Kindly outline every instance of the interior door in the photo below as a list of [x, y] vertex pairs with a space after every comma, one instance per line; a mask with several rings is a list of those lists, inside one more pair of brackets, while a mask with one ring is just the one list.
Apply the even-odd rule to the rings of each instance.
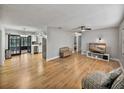
[[76, 52], [77, 48], [76, 36], [74, 36], [74, 52]]
[[45, 60], [46, 58], [46, 45], [47, 47], [46, 43], [46, 41], [47, 43], [46, 38], [42, 38], [42, 55]]
[[81, 36], [78, 36], [78, 52], [81, 53]]

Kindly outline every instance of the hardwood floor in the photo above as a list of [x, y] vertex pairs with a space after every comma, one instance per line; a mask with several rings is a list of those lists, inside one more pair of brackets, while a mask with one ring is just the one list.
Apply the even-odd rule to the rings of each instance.
[[58, 88], [68, 89], [66, 88], [76, 89], [81, 88], [81, 80], [87, 76], [87, 75], [96, 71], [101, 71], [108, 72], [115, 68], [119, 67], [119, 66], [118, 62], [114, 61], [107, 62], [105, 61], [101, 61], [89, 58], [86, 57], [78, 54], [73, 54], [72, 56], [65, 58], [59, 58], [55, 60], [48, 62], [46, 62], [42, 59], [41, 54], [29, 55], [31, 54], [24, 54], [20, 56], [16, 56], [11, 59], [5, 61], [5, 65], [0, 67], [0, 88], [55, 88], [53, 89]]

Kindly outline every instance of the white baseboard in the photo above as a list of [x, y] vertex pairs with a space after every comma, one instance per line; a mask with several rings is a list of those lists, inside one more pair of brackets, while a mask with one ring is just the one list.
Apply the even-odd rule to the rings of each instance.
[[116, 58], [110, 58], [110, 60], [116, 61], [120, 62], [120, 59]]
[[57, 57], [50, 58], [46, 60], [47, 62], [55, 59], [59, 58], [59, 56], [55, 56]]

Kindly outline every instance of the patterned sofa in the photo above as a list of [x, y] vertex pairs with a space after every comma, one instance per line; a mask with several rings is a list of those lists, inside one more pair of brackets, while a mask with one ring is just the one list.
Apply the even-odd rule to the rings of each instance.
[[96, 72], [87, 76], [83, 81], [82, 79], [82, 88], [87, 89], [124, 89], [124, 73], [122, 69], [121, 68], [117, 68], [119, 69], [116, 69], [108, 73], [100, 72]]

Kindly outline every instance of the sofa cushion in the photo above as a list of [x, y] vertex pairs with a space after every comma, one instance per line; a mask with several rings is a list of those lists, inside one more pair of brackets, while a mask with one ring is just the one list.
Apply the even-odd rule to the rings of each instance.
[[84, 88], [89, 89], [106, 89], [107, 87], [102, 86], [104, 79], [106, 79], [106, 74], [102, 72], [96, 71], [98, 72], [93, 73], [88, 75], [86, 79], [84, 81]]
[[112, 85], [115, 79], [122, 73], [122, 69], [121, 68], [117, 68], [119, 69], [116, 69], [106, 74], [106, 77], [103, 81], [103, 82], [102, 86], [106, 87], [111, 88]]
[[114, 89], [124, 89], [124, 73], [123, 73], [113, 82], [115, 83], [113, 83], [111, 88]]
[[116, 78], [123, 72], [121, 68], [120, 68], [113, 70], [107, 74], [111, 74], [110, 75], [111, 80], [115, 80], [115, 78]]

